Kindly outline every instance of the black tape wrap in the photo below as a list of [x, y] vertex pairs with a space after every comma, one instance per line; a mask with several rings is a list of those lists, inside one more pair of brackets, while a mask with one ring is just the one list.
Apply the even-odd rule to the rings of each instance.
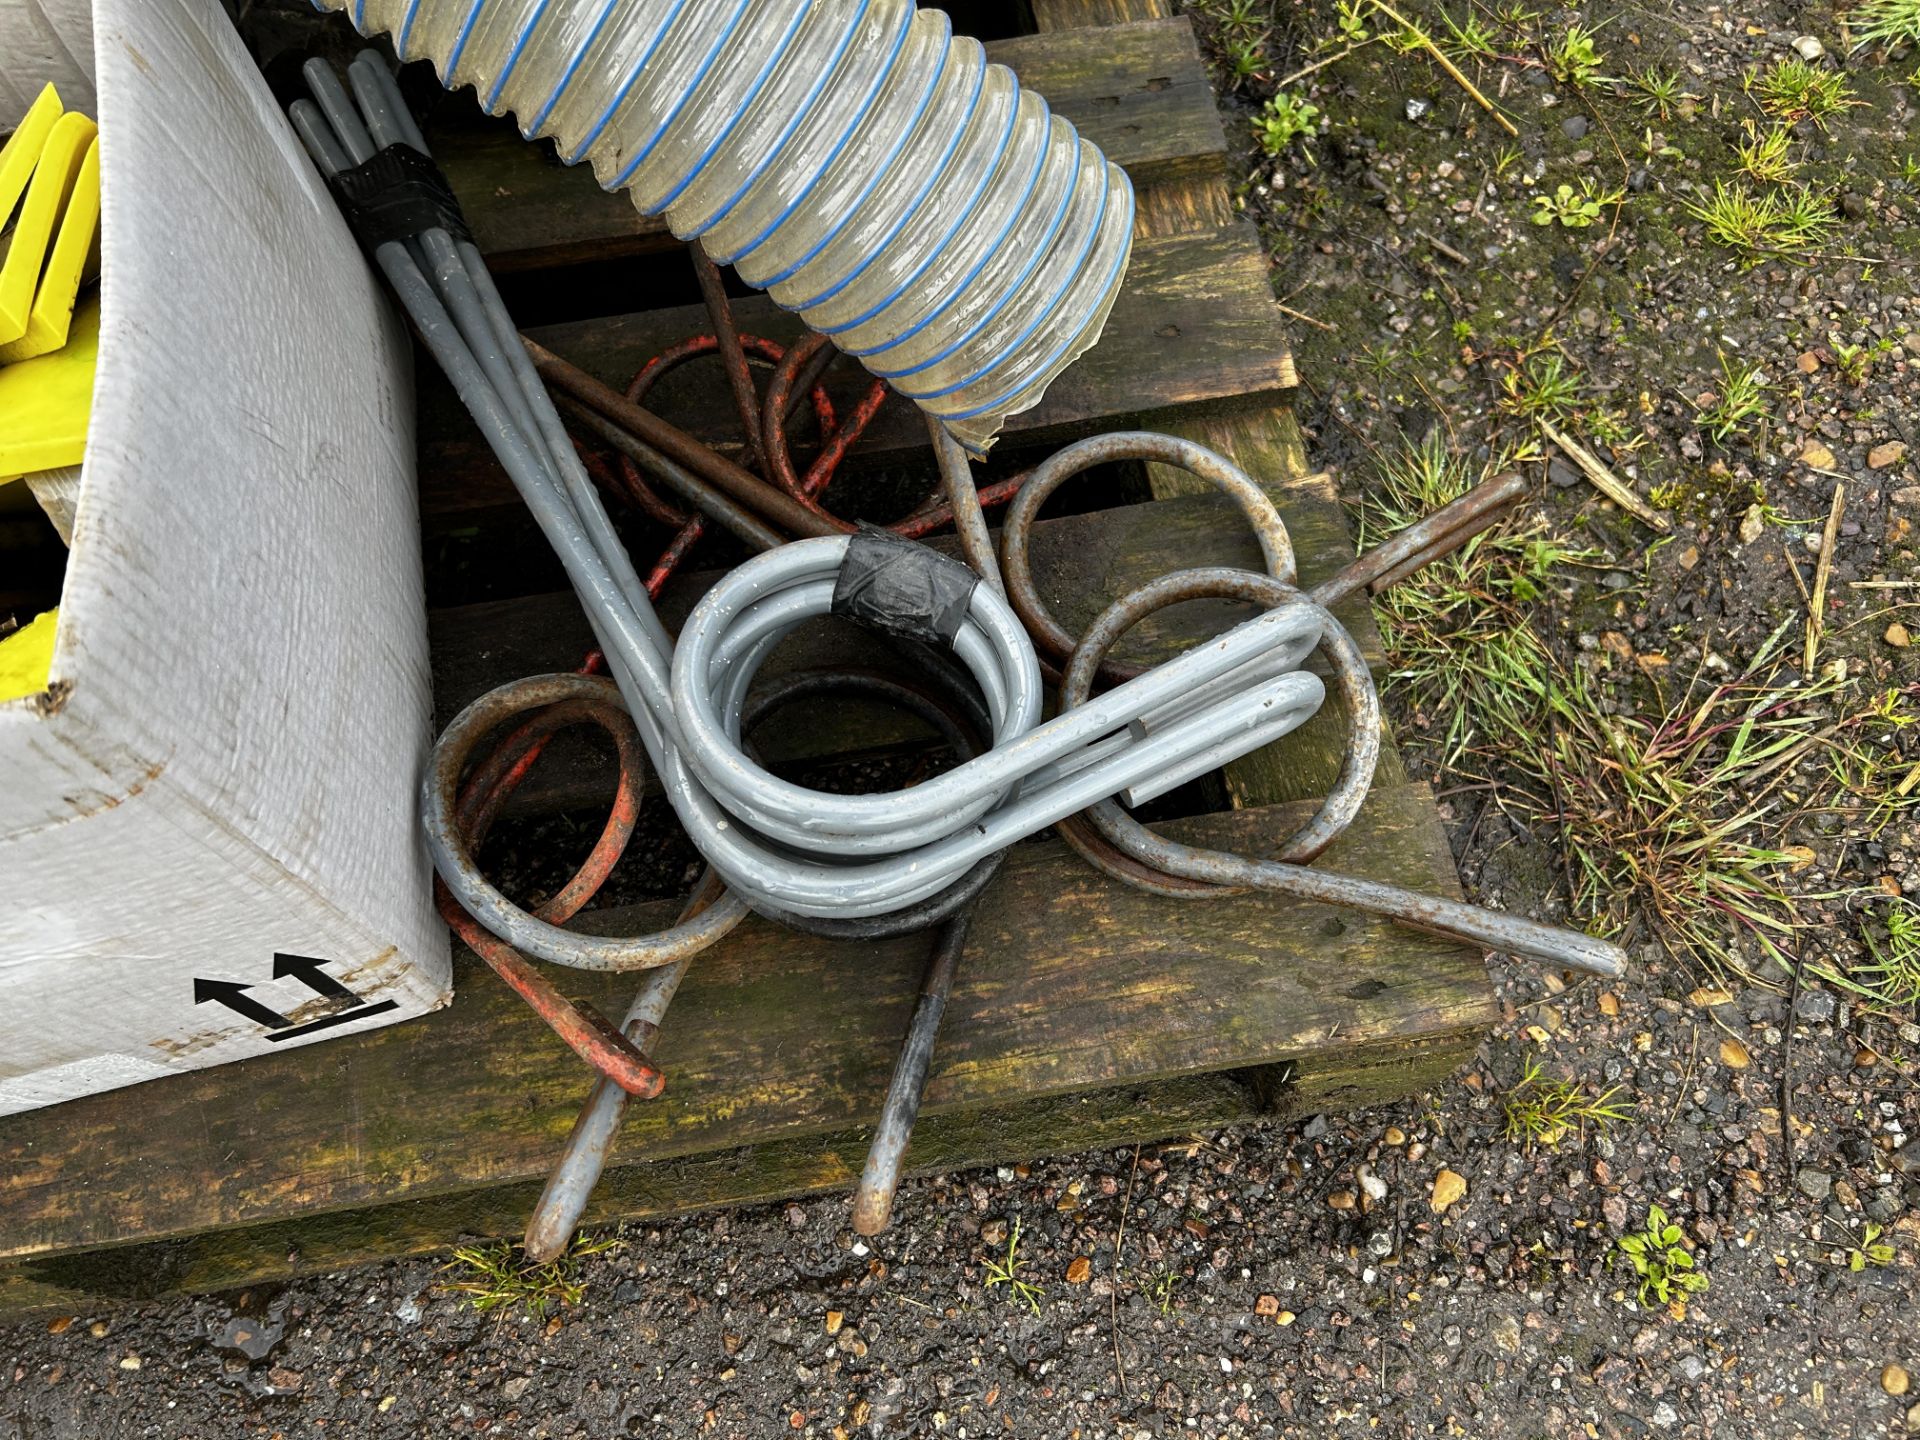
[[432, 159], [409, 145], [398, 142], [383, 149], [363, 163], [331, 176], [329, 183], [351, 227], [369, 252], [390, 241], [402, 241], [431, 229], [445, 229], [458, 241], [472, 238], [452, 189]]
[[864, 526], [851, 537], [839, 569], [830, 610], [870, 629], [949, 648], [964, 620], [979, 577], [966, 566], [925, 546], [878, 527]]

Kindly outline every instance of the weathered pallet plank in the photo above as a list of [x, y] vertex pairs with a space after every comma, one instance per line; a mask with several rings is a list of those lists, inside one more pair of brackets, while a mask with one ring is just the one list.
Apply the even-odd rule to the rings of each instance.
[[1031, 0], [1037, 28], [1044, 33], [1054, 34], [1071, 33], [1077, 30], [1099, 30], [1127, 23], [1164, 17], [1173, 13], [1168, 0]]
[[[412, 1023], [127, 1091], [0, 1120], [0, 1257], [23, 1257], [220, 1229], [532, 1179], [542, 1173], [568, 1128], [583, 1085], [579, 1066], [517, 999], [463, 957], [452, 1007]], [[1449, 943], [1358, 914], [1261, 895], [1204, 903], [1164, 901], [1103, 879], [1051, 838], [1014, 849], [978, 911], [926, 1095], [928, 1116], [1313, 1057], [1337, 1024], [1343, 1047], [1476, 1031], [1494, 1017], [1478, 958]], [[866, 944], [833, 944], [750, 920], [692, 968], [657, 1053], [670, 1079], [665, 1098], [632, 1109], [621, 1148], [628, 1162], [694, 1155], [864, 1125], [877, 1107], [917, 986], [925, 937]], [[1452, 859], [1424, 787], [1380, 792], [1324, 864], [1453, 894]], [[1301, 821], [1304, 806], [1202, 816], [1165, 827], [1183, 838], [1256, 852]], [[562, 972], [568, 989], [617, 1015], [635, 983], [631, 977]], [[667, 921], [668, 905], [596, 913], [595, 925], [647, 930]]]
[[[1008, 421], [1007, 448], [1059, 443], [1096, 430], [1119, 428], [1181, 408], [1225, 403], [1246, 396], [1277, 396], [1296, 382], [1272, 297], [1266, 264], [1247, 225], [1139, 242], [1101, 342], [1054, 381], [1041, 405]], [[424, 366], [419, 377], [422, 512], [442, 517], [513, 501], [510, 485], [444, 379]], [[704, 307], [687, 305], [535, 329], [534, 339], [611, 385], [622, 387], [647, 360], [678, 341], [712, 328]], [[689, 367], [664, 379], [648, 403], [707, 443], [724, 443], [736, 437], [738, 417], [716, 367]], [[849, 460], [855, 465], [884, 463], [924, 452], [927, 436], [918, 410], [903, 401], [885, 405]], [[758, 294], [735, 301], [736, 321], [743, 331], [788, 343], [800, 332], [797, 320]], [[870, 381], [858, 368], [846, 361], [835, 367], [829, 386], [843, 402], [855, 398]]]
[[[1438, 1084], [1471, 1054], [1478, 1032], [1468, 1029], [1339, 1050], [1323, 1048], [1293, 1064], [1180, 1077], [1147, 1085], [1028, 1100], [990, 1109], [926, 1116], [915, 1130], [908, 1173], [923, 1175], [1063, 1153], [1142, 1143], [1305, 1111], [1358, 1109]], [[0, 1319], [185, 1293], [216, 1291], [439, 1251], [469, 1238], [517, 1237], [540, 1191], [540, 1181], [520, 1181], [423, 1199], [408, 1199], [142, 1244], [138, 1243], [0, 1264]], [[864, 1158], [867, 1131], [855, 1129], [697, 1156], [637, 1163], [616, 1153], [583, 1218], [588, 1226], [810, 1194], [850, 1192]]]
[[[1223, 173], [1225, 155], [1211, 88], [1190, 27], [1185, 19], [1163, 19], [1072, 35], [1028, 36], [989, 42], [988, 57], [1011, 68], [1141, 186], [1194, 175]], [[670, 249], [677, 245], [662, 218], [640, 215], [624, 193], [604, 192], [586, 167], [561, 165], [550, 146], [527, 144], [510, 119], [479, 117], [438, 125], [430, 139], [440, 165], [462, 201], [477, 243], [497, 274], [542, 269]]]

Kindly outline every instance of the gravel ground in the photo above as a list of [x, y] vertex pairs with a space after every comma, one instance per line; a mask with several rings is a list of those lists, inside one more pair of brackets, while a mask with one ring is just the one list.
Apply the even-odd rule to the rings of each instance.
[[[1469, 71], [1515, 118], [1517, 151], [1427, 59], [1373, 43], [1290, 86], [1321, 108], [1324, 132], [1246, 156], [1242, 201], [1271, 242], [1277, 291], [1297, 313], [1303, 423], [1358, 507], [1377, 488], [1379, 457], [1437, 429], [1457, 456], [1504, 457], [1534, 435], [1508, 398], [1506, 375], [1550, 339], [1580, 390], [1558, 418], [1674, 526], [1663, 545], [1595, 493], [1565, 460], [1538, 449], [1539, 523], [1585, 550], [1529, 612], [1608, 717], [1644, 719], [1696, 675], [1738, 675], [1779, 623], [1805, 615], [1838, 484], [1822, 661], [1799, 685], [1825, 678], [1832, 724], [1878, 703], [1885, 772], [1836, 771], [1824, 749], [1793, 769], [1796, 800], [1763, 832], [1793, 917], [1799, 984], [1748, 935], [1718, 964], [1686, 950], [1633, 900], [1615, 913], [1638, 964], [1623, 984], [1574, 984], [1496, 965], [1505, 1018], [1472, 1065], [1436, 1093], [1380, 1110], [909, 1184], [882, 1240], [858, 1243], [836, 1198], [629, 1227], [615, 1248], [578, 1261], [579, 1304], [481, 1315], [423, 1261], [0, 1331], [0, 1436], [626, 1435], [1403, 1436], [1874, 1436], [1919, 1432], [1920, 1101], [1914, 1007], [1870, 1006], [1810, 969], [1858, 967], [1905, 895], [1920, 895], [1920, 832], [1894, 785], [1913, 765], [1915, 670], [1902, 619], [1920, 497], [1910, 434], [1920, 392], [1914, 183], [1903, 176], [1914, 55], [1851, 57], [1826, 6], [1588, 12], [1611, 75], [1670, 66], [1689, 95], [1663, 118], [1636, 106], [1629, 86], [1567, 85], [1549, 75], [1544, 48], [1577, 14], [1533, 18]], [[1805, 181], [1834, 196], [1835, 224], [1816, 258], [1743, 257], [1712, 243], [1686, 209], [1729, 175], [1755, 106], [1739, 82], [1812, 36], [1861, 103], [1789, 135]], [[1569, 887], [1559, 833], [1512, 799], [1528, 791], [1493, 744], [1450, 755], [1417, 685], [1393, 693], [1412, 766], [1444, 792], [1464, 876], [1484, 899], [1538, 913], [1593, 912]], [[1280, 77], [1338, 49], [1332, 4], [1261, 7], [1248, 23], [1221, 1], [1197, 7], [1237, 141]], [[1632, 1113], [1526, 1146], [1506, 1134], [1531, 1063], [1590, 1100], [1614, 1086]], [[1663, 1206], [1706, 1289], [1643, 1297], [1620, 1245]], [[1724, 386], [1721, 360], [1761, 368], [1764, 414], [1717, 443], [1698, 417]], [[1586, 178], [1623, 195], [1590, 227], [1530, 224], [1534, 196]], [[1015, 1221], [1031, 1305], [989, 1281]], [[1232, 43], [1250, 38], [1260, 65], [1232, 79]], [[1738, 781], [1701, 803], [1739, 808]]]

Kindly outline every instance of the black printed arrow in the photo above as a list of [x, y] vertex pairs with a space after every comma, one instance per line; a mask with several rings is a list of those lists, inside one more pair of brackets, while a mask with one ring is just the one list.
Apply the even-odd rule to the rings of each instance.
[[283, 1029], [293, 1024], [288, 1018], [245, 994], [251, 987], [245, 983], [199, 978], [194, 979], [194, 1001], [196, 1005], [212, 1000], [224, 1005], [242, 1017], [271, 1029]]
[[275, 953], [272, 975], [276, 980], [289, 976], [297, 978], [315, 993], [328, 998], [357, 1002], [361, 998], [345, 985], [324, 970], [325, 962], [316, 958], [282, 953]]

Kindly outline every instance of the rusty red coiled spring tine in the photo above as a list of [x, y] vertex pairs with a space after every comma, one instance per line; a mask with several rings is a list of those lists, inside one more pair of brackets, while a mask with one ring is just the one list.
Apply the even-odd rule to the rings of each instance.
[[[609, 707], [570, 702], [551, 706], [522, 723], [477, 764], [461, 784], [456, 813], [471, 850], [478, 850], [500, 809], [552, 733], [575, 723], [597, 723], [612, 733], [620, 759], [620, 780], [608, 821], [591, 854], [556, 895], [535, 914], [556, 924], [570, 917], [596, 893], [624, 851], [639, 813], [639, 791], [634, 779], [640, 746], [629, 718]], [[624, 1091], [648, 1099], [660, 1092], [664, 1079], [639, 1050], [591, 1006], [576, 1006], [566, 998], [521, 954], [483, 928], [459, 906], [443, 882], [435, 881], [436, 906], [454, 931], [590, 1066]]]

